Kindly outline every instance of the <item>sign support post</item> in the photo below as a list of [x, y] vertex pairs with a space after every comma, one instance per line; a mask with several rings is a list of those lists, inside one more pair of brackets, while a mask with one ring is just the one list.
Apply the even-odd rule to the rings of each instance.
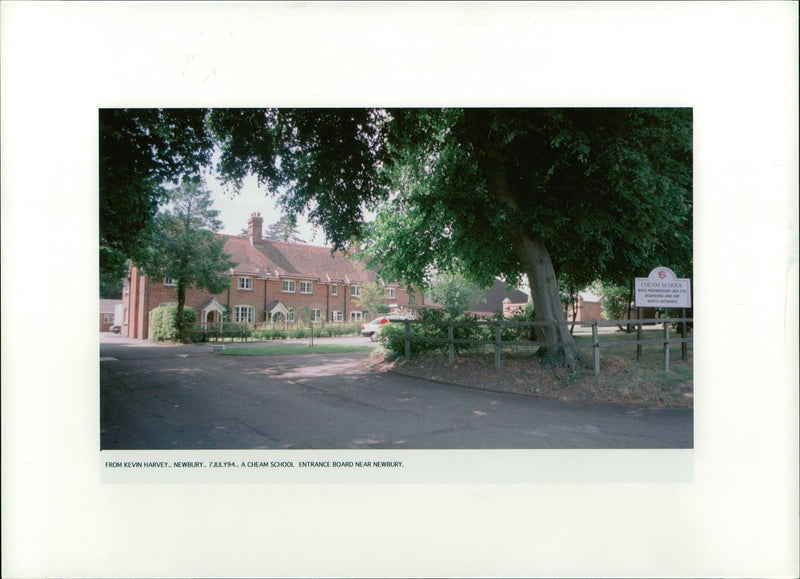
[[[641, 320], [641, 308], [649, 308], [653, 307], [678, 309], [682, 310], [681, 338], [685, 340], [686, 332], [686, 309], [691, 307], [691, 280], [687, 278], [678, 278], [671, 269], [664, 267], [657, 267], [651, 271], [647, 278], [635, 278], [635, 303], [639, 313], [639, 320], [637, 336], [637, 361], [641, 356], [642, 325]], [[665, 337], [665, 366], [668, 370], [669, 331], [666, 321], [664, 327]], [[682, 359], [685, 360], [687, 355], [687, 343], [682, 340], [681, 345]]]

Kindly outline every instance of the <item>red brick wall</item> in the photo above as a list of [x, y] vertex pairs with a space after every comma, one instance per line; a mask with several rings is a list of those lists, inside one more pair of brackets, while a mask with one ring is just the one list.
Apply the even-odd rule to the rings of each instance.
[[[300, 293], [300, 281], [312, 281], [299, 278], [292, 278], [295, 282], [295, 292], [283, 292], [283, 279], [259, 279], [254, 276], [236, 276], [232, 277], [229, 289], [215, 296], [206, 292], [193, 289], [187, 290], [186, 305], [198, 313], [198, 322], [202, 321], [202, 309], [213, 296], [219, 303], [229, 307], [232, 315], [234, 306], [252, 306], [255, 310], [255, 322], [265, 322], [265, 306], [276, 300], [280, 301], [285, 307], [297, 309], [303, 307], [321, 310], [322, 319], [329, 323], [332, 311], [341, 311], [343, 322], [348, 323], [352, 311], [362, 311], [357, 298], [351, 296], [351, 285], [338, 283], [338, 295], [332, 295], [332, 283], [313, 282], [312, 294]], [[145, 339], [149, 336], [148, 320], [149, 312], [161, 304], [177, 301], [176, 287], [164, 286], [163, 280], [153, 281], [140, 275], [136, 268], [132, 268], [128, 295], [123, 297], [123, 306], [129, 309], [129, 324], [122, 329], [123, 334], [134, 338]], [[385, 298], [385, 304], [407, 305], [411, 303], [407, 289], [395, 287], [395, 298]], [[252, 290], [238, 289], [238, 277], [252, 277]], [[421, 303], [421, 298], [416, 296], [416, 303]]]
[[[575, 321], [583, 321], [600, 320], [605, 319], [602, 315], [600, 302], [593, 302], [585, 301], [582, 297], [578, 297], [578, 314]], [[572, 322], [573, 316], [573, 312], [571, 304], [567, 309], [567, 320]]]
[[162, 283], [163, 279], [156, 283], [154, 280], [149, 280], [149, 310], [151, 311], [156, 308], [162, 303], [177, 302], [177, 288], [173, 286], [166, 286]]
[[598, 302], [590, 302], [584, 301], [581, 297], [579, 304], [580, 309], [579, 316], [580, 321], [600, 320], [604, 319], [601, 312], [601, 304]]
[[[99, 320], [100, 332], [109, 332], [113, 325], [113, 321], [112, 322], [108, 323], [104, 322], [104, 316], [109, 314], [99, 313]], [[113, 314], [110, 314], [111, 318], [113, 319]]]
[[146, 320], [147, 304], [146, 277], [139, 275], [137, 268], [131, 268], [130, 278], [127, 282], [127, 286], [123, 291], [123, 326], [120, 334], [133, 338], [143, 339], [147, 338], [147, 329]]

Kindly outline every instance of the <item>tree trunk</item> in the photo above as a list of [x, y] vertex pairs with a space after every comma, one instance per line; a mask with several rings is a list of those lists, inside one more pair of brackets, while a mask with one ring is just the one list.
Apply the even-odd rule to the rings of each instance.
[[565, 314], [561, 305], [556, 275], [549, 253], [543, 243], [528, 235], [520, 233], [514, 236], [514, 248], [526, 271], [531, 289], [534, 306], [535, 318], [536, 322], [548, 322], [546, 326], [537, 327], [537, 340], [545, 343], [540, 350], [546, 357], [557, 360], [570, 369], [579, 366], [579, 354], [572, 335], [569, 330]]
[[177, 325], [179, 341], [182, 343], [186, 343], [186, 334], [185, 329], [184, 314], [186, 294], [186, 288], [185, 284], [182, 280], [178, 280], [177, 285], [177, 297], [178, 301], [176, 318], [176, 325]]
[[537, 341], [545, 342], [539, 352], [544, 356], [560, 363], [569, 368], [575, 368], [579, 366], [580, 355], [572, 335], [569, 331], [565, 313], [561, 303], [556, 275], [552, 260], [545, 244], [524, 227], [518, 217], [521, 212], [520, 204], [510, 189], [505, 169], [501, 161], [494, 159], [492, 163], [482, 162], [481, 167], [487, 179], [487, 185], [498, 201], [509, 209], [510, 221], [508, 231], [513, 247], [528, 277], [534, 305], [535, 321], [548, 323], [537, 328]]
[[[636, 281], [632, 281], [630, 287], [629, 295], [628, 300], [626, 311], [626, 319], [630, 321], [631, 313], [631, 304], [633, 303], [634, 295], [634, 285]], [[632, 333], [632, 327], [630, 323], [628, 323], [626, 331], [628, 333]], [[634, 276], [630, 279], [634, 280]]]
[[571, 304], [572, 308], [572, 318], [570, 328], [570, 334], [574, 334], [574, 329], [576, 322], [578, 314], [579, 300], [579, 294], [577, 290], [573, 288], [570, 288], [569, 300]]

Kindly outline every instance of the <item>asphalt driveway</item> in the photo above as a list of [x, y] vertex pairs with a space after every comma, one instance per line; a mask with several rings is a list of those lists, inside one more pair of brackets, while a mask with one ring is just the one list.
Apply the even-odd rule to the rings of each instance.
[[282, 356], [225, 356], [213, 353], [210, 345], [159, 346], [109, 335], [100, 341], [101, 450], [166, 449], [393, 449], [693, 448], [693, 415], [691, 410], [630, 408], [620, 406], [569, 403], [548, 399], [478, 390], [389, 373], [382, 373], [368, 366], [368, 352]]

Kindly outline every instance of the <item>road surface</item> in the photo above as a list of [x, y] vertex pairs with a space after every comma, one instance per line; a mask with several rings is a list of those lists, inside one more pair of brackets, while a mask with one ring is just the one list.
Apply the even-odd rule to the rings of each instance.
[[693, 448], [693, 412], [685, 409], [654, 409], [578, 403], [480, 390], [382, 372], [368, 366], [368, 352], [287, 356], [228, 356], [213, 353], [211, 345], [159, 346], [109, 335], [101, 340], [100, 357], [101, 408], [101, 450], [168, 449], [388, 449]]

